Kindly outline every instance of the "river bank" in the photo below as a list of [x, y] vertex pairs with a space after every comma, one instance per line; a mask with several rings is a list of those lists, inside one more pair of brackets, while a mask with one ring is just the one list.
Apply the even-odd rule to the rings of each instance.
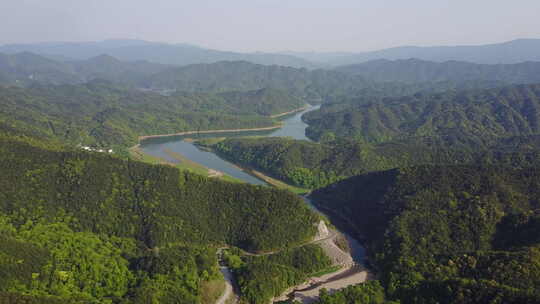
[[187, 131], [175, 133], [167, 134], [153, 135], [139, 136], [138, 138], [139, 142], [141, 142], [148, 139], [157, 138], [180, 136], [199, 134], [227, 133], [248, 132], [267, 131], [274, 130], [278, 129], [282, 127], [282, 123], [273, 126], [257, 128], [235, 129], [208, 130], [196, 131]]
[[[300, 284], [289, 288], [279, 296], [272, 299], [272, 302], [284, 301], [288, 300], [297, 301], [303, 304], [309, 304], [314, 302], [318, 299], [320, 290], [325, 289], [331, 293], [349, 286], [363, 283], [368, 280], [374, 277], [362, 264], [355, 262], [350, 252], [344, 250], [337, 246], [336, 241], [338, 234], [336, 231], [328, 231], [326, 237], [317, 240], [317, 238], [311, 243], [318, 244], [332, 261], [333, 266], [338, 270], [332, 272], [314, 276]], [[322, 232], [319, 227], [319, 234]]]
[[[330, 273], [320, 274], [315, 274], [304, 283], [293, 287], [281, 296], [287, 299], [292, 297], [303, 303], [310, 303], [318, 297], [319, 290], [323, 288], [335, 290], [347, 287], [347, 286], [361, 283], [370, 278], [369, 272], [362, 265], [364, 260], [363, 247], [354, 239], [344, 233], [352, 252], [347, 252], [339, 247], [337, 237], [332, 235], [309, 242], [319, 244], [333, 262], [334, 268], [329, 269]], [[299, 194], [304, 194], [310, 190], [293, 187], [279, 180], [264, 174], [252, 168], [243, 168], [228, 161], [220, 155], [211, 150], [203, 149], [192, 140], [173, 139], [157, 142], [149, 141], [140, 145], [143, 152], [166, 159], [170, 159], [174, 152], [179, 153], [191, 161], [202, 165], [207, 168], [215, 169], [240, 179], [245, 182], [258, 185], [266, 184], [279, 188], [284, 188]], [[301, 140], [310, 140], [305, 137], [305, 130], [307, 126], [301, 119], [301, 115], [319, 107], [311, 107], [291, 117], [282, 120], [279, 129], [266, 136], [286, 136]], [[160, 135], [155, 137], [162, 137], [180, 135], [222, 133], [235, 132], [235, 130], [218, 130], [219, 132], [210, 131], [186, 132], [170, 135]], [[300, 196], [310, 206], [316, 211], [324, 215], [327, 215], [304, 197]], [[237, 129], [241, 132], [246, 131], [262, 130], [258, 129]], [[269, 128], [262, 128], [263, 132]], [[140, 137], [148, 139], [152, 137]]]
[[[186, 131], [175, 133], [167, 134], [147, 135], [138, 137], [139, 142], [143, 141], [147, 139], [156, 138], [170, 137], [175, 136], [181, 136], [199, 134], [226, 133], [249, 132], [265, 131], [269, 131], [279, 129], [283, 127], [283, 123], [280, 122], [273, 126], [254, 128], [223, 129], [213, 130], [198, 130]], [[302, 107], [289, 111], [269, 116], [271, 118], [277, 118], [304, 111], [311, 107], [307, 105]]]
[[303, 111], [309, 108], [310, 106], [311, 105], [306, 105], [306, 106], [299, 108], [286, 112], [281, 113], [269, 116], [271, 117], [269, 118], [276, 118], [284, 116], [295, 113]]
[[219, 157], [229, 162], [235, 166], [240, 170], [249, 174], [254, 177], [259, 179], [272, 186], [279, 189], [285, 189], [290, 191], [296, 194], [301, 195], [308, 193], [310, 189], [303, 188], [291, 185], [285, 182], [265, 174], [252, 167], [244, 165], [239, 164], [234, 162], [225, 155], [221, 154], [210, 145], [201, 145], [199, 141], [195, 140], [191, 140], [195, 145], [201, 149], [213, 153]]

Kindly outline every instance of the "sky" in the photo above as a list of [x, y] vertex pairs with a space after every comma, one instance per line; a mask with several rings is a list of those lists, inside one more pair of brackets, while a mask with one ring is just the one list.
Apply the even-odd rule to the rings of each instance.
[[0, 44], [58, 41], [93, 41], [124, 38], [173, 43], [187, 43], [215, 49], [247, 52], [258, 51], [274, 52], [279, 51], [328, 52], [336, 51], [357, 52], [407, 45], [429, 46], [434, 45], [473, 45], [502, 42], [519, 38], [540, 38], [540, 0], [534, 0], [338, 0], [163, 0], [0, 0]]

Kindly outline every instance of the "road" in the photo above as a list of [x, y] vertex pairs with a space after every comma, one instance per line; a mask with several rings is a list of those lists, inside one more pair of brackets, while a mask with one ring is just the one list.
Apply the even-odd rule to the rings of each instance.
[[[236, 295], [234, 295], [233, 283], [233, 275], [229, 269], [230, 268], [224, 267], [226, 266], [221, 266], [220, 269], [225, 279], [225, 289], [223, 293], [220, 298], [216, 301], [216, 304], [224, 304], [233, 296], [236, 298]], [[236, 303], [236, 300], [235, 301], [232, 303]]]

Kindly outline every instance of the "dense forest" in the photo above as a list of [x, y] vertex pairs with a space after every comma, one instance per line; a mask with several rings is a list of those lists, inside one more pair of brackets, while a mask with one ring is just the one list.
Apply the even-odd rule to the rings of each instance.
[[[302, 108], [308, 103], [322, 105], [320, 109], [304, 115], [308, 137], [316, 141], [255, 137], [216, 139], [198, 142], [229, 160], [313, 192], [312, 199], [337, 225], [346, 227], [365, 242], [376, 281], [320, 294], [319, 304], [395, 303], [540, 303], [540, 87], [539, 64], [484, 65], [459, 62], [432, 63], [418, 60], [378, 61], [330, 70], [311, 70], [238, 61], [172, 66], [143, 61], [125, 62], [105, 54], [85, 60], [62, 61], [27, 53], [0, 56], [0, 303], [213, 303], [214, 283], [222, 281], [218, 263], [224, 263], [234, 272], [243, 303], [265, 303], [310, 277], [335, 268], [318, 245], [297, 246], [313, 238], [319, 218], [299, 197], [288, 191], [203, 177], [168, 165], [152, 165], [134, 161], [121, 152], [138, 142], [139, 136], [193, 131], [271, 127], [280, 123], [279, 114]], [[84, 152], [80, 145], [115, 150], [112, 154]], [[268, 60], [288, 60], [284, 57], [263, 56]]]
[[305, 242], [314, 235], [318, 216], [312, 213], [299, 198], [291, 193], [266, 187], [224, 182], [206, 178], [163, 165], [154, 166], [101, 154], [50, 150], [45, 148], [52, 144], [36, 139], [27, 139], [23, 136], [2, 135], [0, 147], [0, 165], [3, 176], [0, 180], [0, 226], [2, 247], [0, 245], [0, 302], [11, 301], [53, 303], [70, 301], [91, 302], [130, 302], [135, 303], [164, 302], [199, 303], [206, 282], [219, 277], [216, 259], [216, 246], [233, 245], [252, 252], [277, 250]]
[[484, 88], [497, 86], [510, 83], [503, 81], [511, 76], [501, 77], [500, 81], [477, 79], [473, 81], [429, 79], [423, 82], [408, 83], [394, 82], [377, 82], [368, 77], [362, 77], [343, 72], [330, 70], [311, 70], [280, 66], [268, 66], [242, 61], [226, 61], [207, 64], [194, 64], [182, 67], [151, 63], [143, 61], [126, 62], [107, 55], [103, 55], [79, 61], [59, 61], [27, 52], [8, 55], [0, 53], [0, 85], [27, 87], [38, 84], [43, 85], [80, 84], [93, 81], [97, 79], [109, 81], [133, 88], [141, 88], [163, 92], [179, 91], [212, 93], [234, 91], [254, 91], [268, 88], [282, 91], [313, 104], [335, 101], [360, 96], [368, 97], [401, 96], [413, 94], [421, 91], [438, 92], [451, 89]]
[[[208, 145], [225, 158], [241, 165], [253, 168], [294, 185], [311, 189], [322, 187], [347, 177], [365, 173], [423, 164], [496, 164], [517, 167], [540, 166], [540, 136], [522, 136], [497, 139], [484, 146], [471, 142], [460, 144], [427, 138], [413, 139], [376, 144], [364, 143], [352, 140], [336, 139], [319, 143], [287, 138], [268, 138], [258, 137], [230, 138]], [[205, 145], [204, 140], [200, 144]]]
[[326, 290], [321, 291], [319, 300], [314, 303], [319, 304], [351, 304], [358, 303], [381, 304], [389, 304], [398, 303], [400, 302], [390, 301], [385, 299], [385, 294], [384, 289], [378, 281], [372, 280], [360, 285], [350, 286], [338, 291], [330, 293]]
[[388, 298], [409, 303], [538, 303], [540, 299], [540, 257], [538, 231], [538, 210], [540, 206], [540, 171], [536, 168], [515, 169], [503, 166], [489, 167], [465, 166], [419, 166], [360, 175], [314, 192], [312, 196], [318, 206], [331, 210], [336, 219], [353, 223], [355, 234], [364, 239], [371, 257], [377, 266]]
[[97, 80], [83, 85], [35, 86], [28, 88], [0, 87], [0, 123], [44, 137], [60, 140], [73, 145], [79, 144], [101, 146], [126, 146], [136, 144], [139, 135], [169, 134], [184, 131], [268, 127], [278, 123], [269, 116], [297, 109], [305, 105], [303, 101], [282, 91], [271, 89], [266, 89], [250, 92], [229, 92], [221, 94], [198, 93], [190, 94], [178, 92], [167, 97], [153, 92], [143, 92], [122, 87], [109, 82]]
[[262, 304], [267, 303], [274, 297], [280, 296], [287, 288], [297, 285], [303, 282], [311, 276], [329, 269], [332, 263], [319, 245], [307, 245], [286, 250], [270, 255], [255, 256], [243, 255], [239, 252], [234, 250], [225, 253], [225, 260], [227, 264], [236, 276], [242, 298], [250, 303]]
[[402, 140], [408, 138], [423, 137], [440, 138], [449, 141], [466, 142], [471, 141], [481, 145], [495, 138], [538, 134], [538, 108], [540, 104], [540, 85], [518, 85], [506, 87], [482, 90], [454, 91], [432, 94], [427, 93], [395, 98], [359, 98], [349, 102], [323, 105], [320, 110], [308, 113], [303, 117], [309, 125], [306, 131], [309, 137], [319, 139], [328, 136], [344, 137], [370, 143], [386, 142], [396, 139]]

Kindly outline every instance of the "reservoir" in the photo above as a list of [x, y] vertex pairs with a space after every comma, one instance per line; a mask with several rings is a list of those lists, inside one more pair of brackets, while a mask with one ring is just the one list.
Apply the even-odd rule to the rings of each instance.
[[307, 126], [301, 118], [304, 113], [318, 109], [321, 106], [312, 106], [303, 111], [293, 114], [282, 121], [283, 125], [280, 129], [269, 131], [222, 133], [179, 136], [174, 136], [148, 139], [140, 143], [140, 147], [144, 153], [161, 158], [173, 163], [179, 162], [165, 151], [170, 151], [182, 154], [185, 157], [208, 168], [217, 170], [251, 184], [262, 185], [266, 183], [248, 174], [236, 166], [220, 158], [212, 152], [203, 151], [192, 143], [182, 139], [187, 138], [232, 137], [255, 135], [259, 136], [280, 137], [290, 137], [301, 140], [309, 140], [305, 135], [305, 130]]
[[[278, 137], [290, 137], [299, 140], [309, 140], [305, 135], [305, 130], [307, 126], [301, 119], [302, 115], [311, 111], [317, 110], [320, 106], [311, 106], [305, 110], [291, 115], [282, 120], [283, 125], [280, 129], [269, 131], [204, 134], [180, 136], [174, 136], [148, 139], [141, 142], [140, 147], [144, 153], [167, 160], [172, 163], [177, 163], [178, 160], [170, 156], [167, 151], [175, 152], [194, 162], [198, 163], [208, 168], [220, 171], [231, 176], [251, 184], [258, 185], [265, 185], [265, 182], [245, 172], [240, 168], [233, 164], [220, 158], [214, 153], [202, 150], [191, 142], [183, 139], [188, 138], [235, 137], [255, 135], [259, 136]], [[342, 232], [348, 240], [352, 256], [355, 261], [361, 263], [364, 259], [365, 253], [364, 249], [357, 240], [351, 237], [346, 233]], [[319, 212], [311, 203], [308, 199], [303, 198], [310, 207]]]

